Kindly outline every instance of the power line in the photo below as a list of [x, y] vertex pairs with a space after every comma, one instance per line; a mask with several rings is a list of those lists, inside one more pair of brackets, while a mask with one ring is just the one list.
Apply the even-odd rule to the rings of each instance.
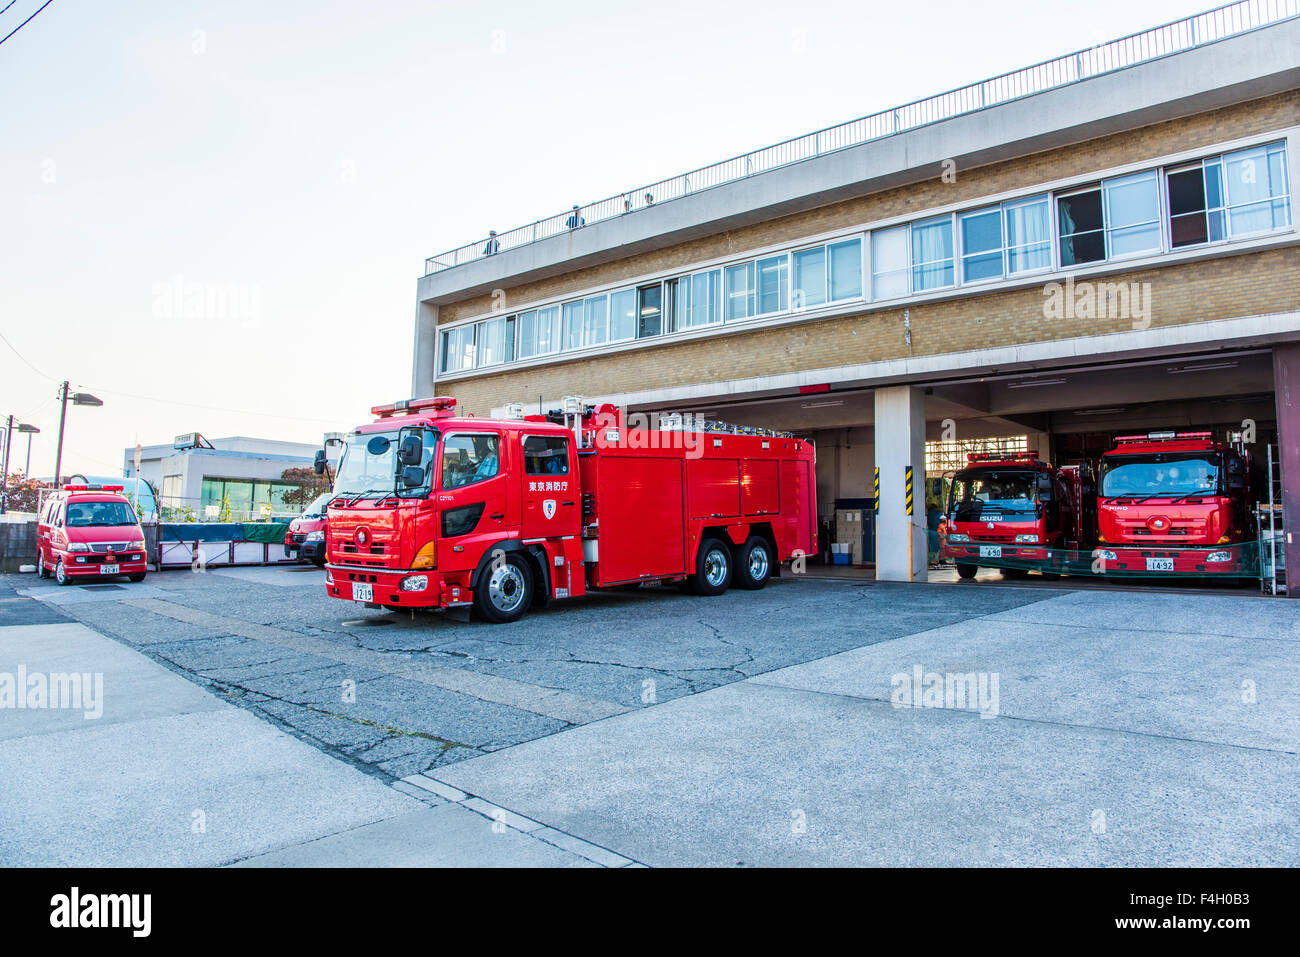
[[0, 40], [0, 44], [2, 44], [19, 31], [24, 26], [33, 19], [54, 0], [46, 0], [46, 2], [25, 20], [16, 27]]
[[9, 348], [22, 362], [39, 375], [52, 381], [59, 382], [55, 377], [50, 376], [38, 369], [20, 353], [4, 335], [0, 332], [0, 341], [3, 341]]
[[333, 419], [328, 420], [324, 419], [283, 415], [236, 408], [212, 406], [169, 398], [164, 398], [121, 392], [116, 390], [99, 388], [92, 383], [85, 387], [112, 395], [146, 401], [157, 402], [172, 405], [180, 405], [203, 410], [267, 417], [290, 421], [310, 422], [330, 424], [337, 424], [337, 420]]
[[7, 11], [11, 7], [12, 7], [16, 0], [12, 0], [2, 9], [0, 9], [0, 15]]

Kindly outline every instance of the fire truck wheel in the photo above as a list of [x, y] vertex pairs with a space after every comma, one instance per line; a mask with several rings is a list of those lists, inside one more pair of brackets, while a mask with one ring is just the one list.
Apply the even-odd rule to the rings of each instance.
[[65, 571], [63, 559], [61, 558], [57, 560], [54, 577], [58, 585], [63, 586], [69, 584], [70, 580]]
[[474, 594], [474, 609], [484, 620], [494, 623], [508, 623], [518, 620], [530, 607], [533, 588], [532, 576], [525, 559], [513, 553], [508, 553], [503, 562], [485, 569], [479, 578]]
[[733, 567], [731, 550], [724, 542], [713, 538], [706, 538], [701, 544], [697, 558], [696, 572], [691, 579], [695, 595], [714, 596], [723, 593], [732, 583]]
[[1028, 570], [1023, 568], [1003, 568], [1002, 573], [1003, 577], [1009, 579], [1024, 579], [1028, 577]]
[[37, 573], [39, 579], [46, 579], [50, 577], [50, 573], [46, 567], [44, 559], [38, 552]]
[[747, 590], [760, 590], [767, 584], [771, 574], [771, 553], [767, 541], [759, 536], [751, 536], [736, 551], [733, 584]]
[[974, 579], [978, 570], [978, 566], [971, 564], [957, 562], [956, 567], [959, 577], [964, 580]]
[[144, 582], [146, 575], [145, 573], [129, 574], [128, 577], [129, 581], [135, 583]]

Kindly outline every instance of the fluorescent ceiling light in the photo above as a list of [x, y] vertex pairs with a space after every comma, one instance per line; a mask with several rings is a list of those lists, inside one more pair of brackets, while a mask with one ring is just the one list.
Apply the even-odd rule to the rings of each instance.
[[1007, 388], [1012, 389], [1029, 388], [1033, 387], [1064, 384], [1067, 380], [1064, 378], [1052, 378], [1048, 379], [1031, 379], [1007, 384]]

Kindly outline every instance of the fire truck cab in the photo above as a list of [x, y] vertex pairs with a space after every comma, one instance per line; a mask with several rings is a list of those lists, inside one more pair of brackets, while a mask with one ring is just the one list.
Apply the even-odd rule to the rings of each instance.
[[61, 586], [76, 578], [124, 575], [134, 582], [144, 581], [147, 570], [145, 537], [129, 499], [122, 494], [123, 485], [64, 485], [48, 497], [40, 508], [37, 529], [37, 574], [43, 578], [53, 576]]
[[678, 580], [700, 594], [718, 594], [733, 585], [761, 589], [784, 561], [815, 550], [815, 488], [812, 445], [783, 434], [625, 428], [617, 407], [591, 408], [574, 396], [553, 413], [494, 420], [455, 415], [455, 399], [438, 397], [375, 407], [376, 420], [351, 432], [338, 469], [326, 530], [327, 592], [334, 597], [392, 609], [471, 606], [477, 616], [492, 622], [515, 621], [530, 608], [612, 585]]
[[1210, 432], [1177, 432], [1167, 431], [1117, 437], [1115, 448], [1102, 455], [1098, 508], [1098, 555], [1106, 572], [1177, 575], [1250, 575], [1253, 557], [1245, 554], [1239, 545], [1251, 538], [1251, 464], [1246, 450], [1215, 441]]
[[967, 466], [955, 473], [950, 489], [947, 513], [947, 533], [940, 556], [954, 559], [960, 578], [973, 578], [981, 564], [1002, 567], [1007, 577], [1021, 577], [1034, 567], [1048, 574], [1059, 574], [1072, 552], [1088, 546], [1088, 533], [1095, 504], [1090, 469], [1086, 464], [1057, 468], [1039, 459], [1037, 451], [1010, 453], [970, 453]]

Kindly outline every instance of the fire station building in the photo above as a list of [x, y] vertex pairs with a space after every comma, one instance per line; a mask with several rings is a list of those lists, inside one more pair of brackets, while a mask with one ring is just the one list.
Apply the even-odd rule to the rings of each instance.
[[[615, 403], [631, 413], [689, 412], [733, 423], [793, 431], [816, 442], [819, 513], [831, 514], [837, 501], [870, 498], [880, 468], [874, 547], [878, 579], [925, 578], [925, 518], [904, 511], [905, 466], [926, 475], [926, 442], [1014, 436], [1056, 461], [1098, 454], [1120, 433], [1158, 429], [1244, 430], [1260, 458], [1277, 458], [1284, 527], [1300, 531], [1300, 247], [1294, 219], [1300, 143], [1300, 5], [1293, 0], [1246, 1], [746, 154], [471, 243], [428, 260], [418, 286], [412, 396], [454, 395], [469, 414], [500, 415], [509, 402], [555, 409], [566, 394]], [[1287, 566], [1300, 564], [1300, 537], [1287, 534]]]

